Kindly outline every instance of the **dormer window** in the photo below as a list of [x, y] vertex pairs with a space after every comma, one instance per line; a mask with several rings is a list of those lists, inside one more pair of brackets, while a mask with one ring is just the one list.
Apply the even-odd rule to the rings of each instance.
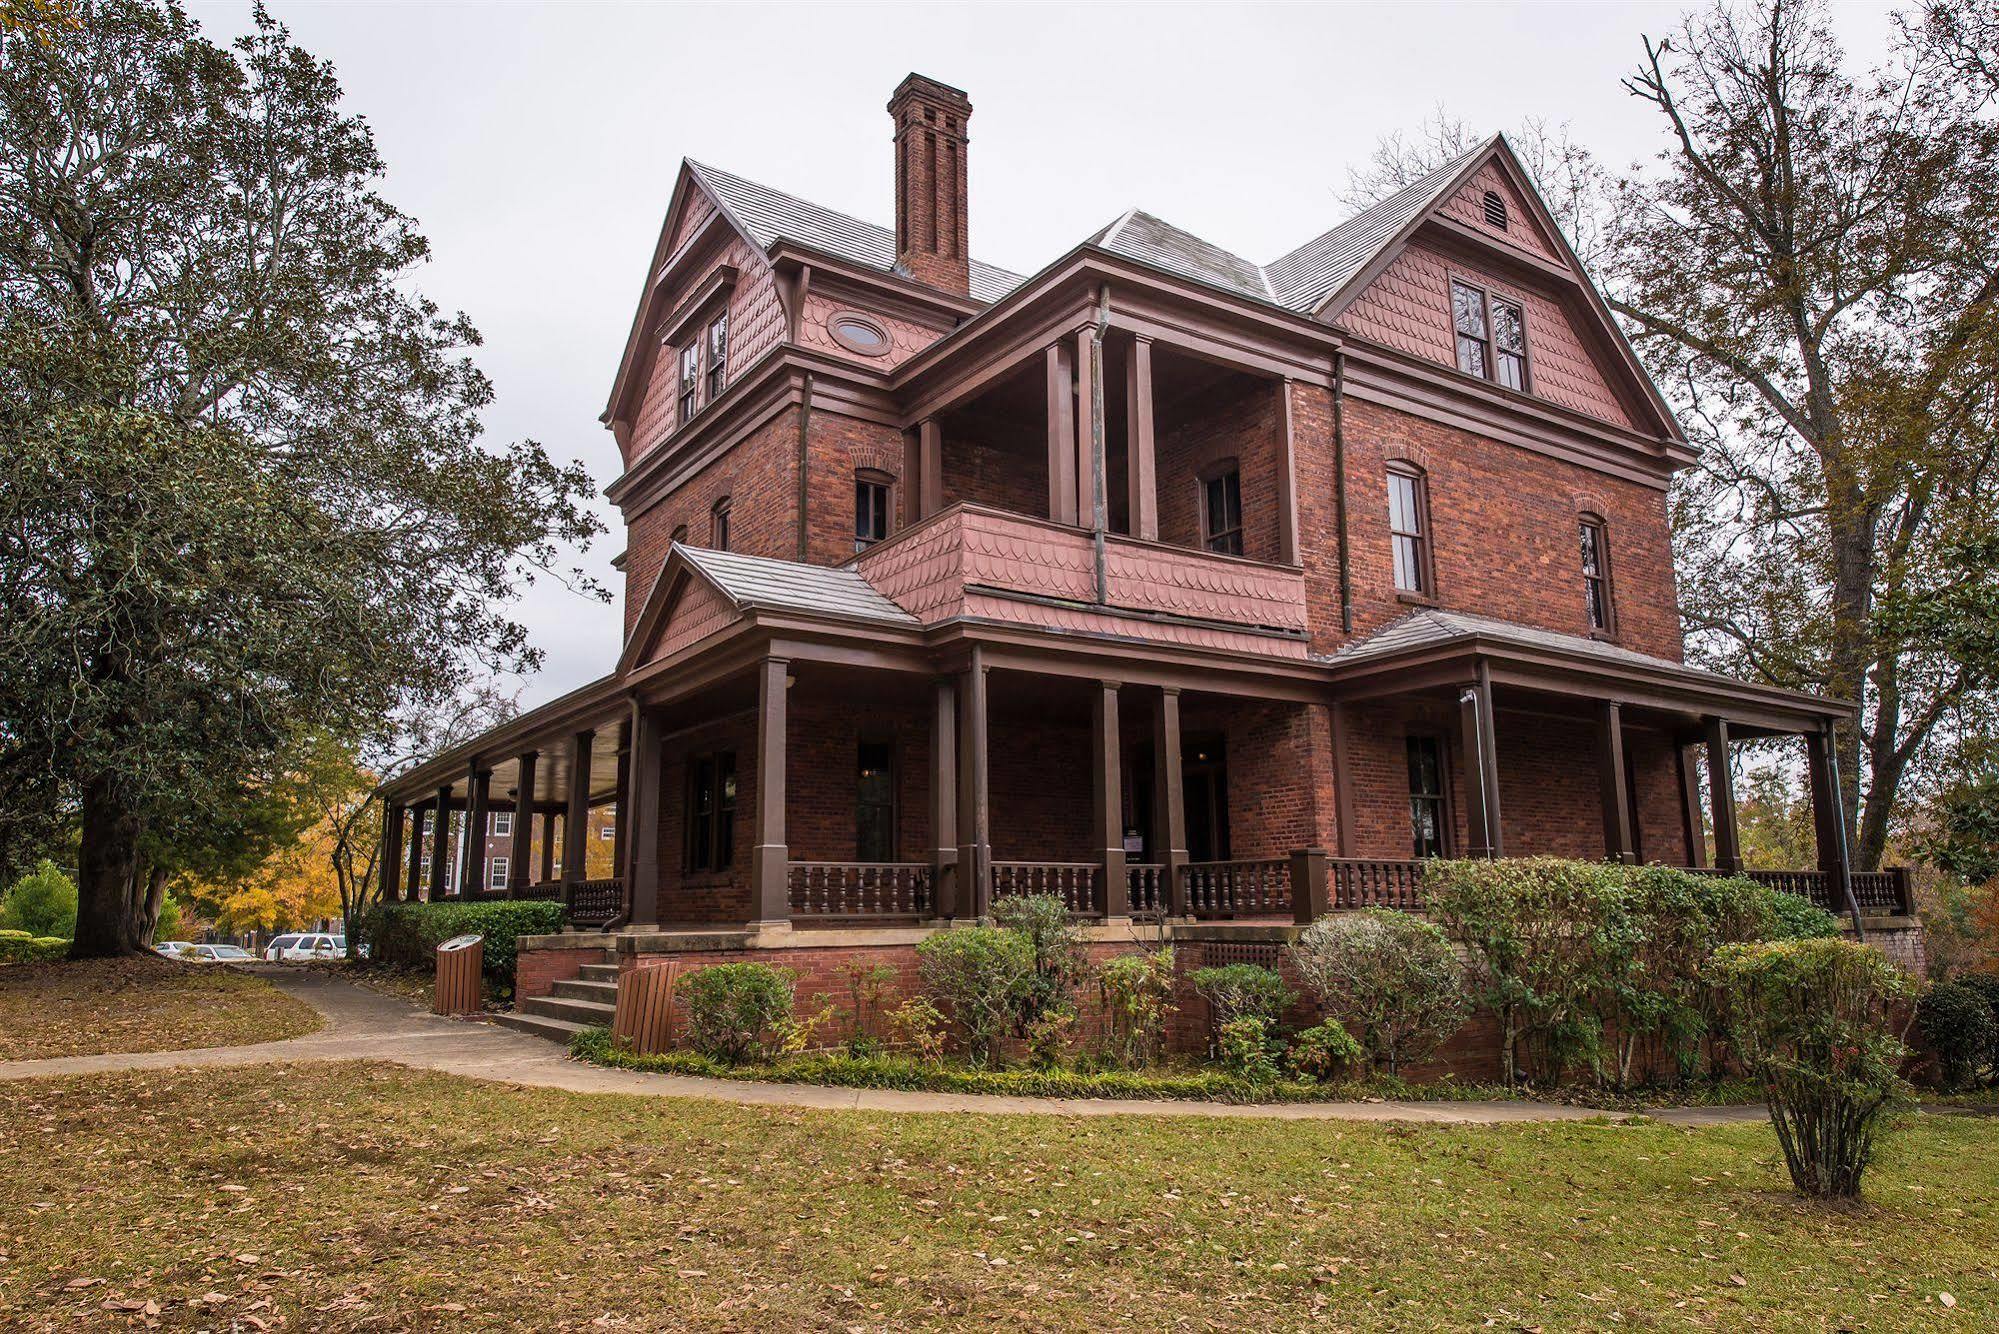
[[1503, 231], [1508, 228], [1508, 213], [1505, 201], [1496, 191], [1486, 190], [1483, 196], [1483, 211], [1485, 222], [1490, 226]]
[[700, 363], [700, 348], [698, 344], [690, 343], [679, 351], [678, 418], [682, 426], [691, 421], [697, 407]]
[[1456, 338], [1458, 368], [1465, 373], [1492, 380], [1508, 388], [1523, 392], [1529, 389], [1524, 311], [1519, 302], [1490, 294], [1476, 286], [1454, 279], [1451, 283], [1452, 309]]
[[706, 336], [707, 349], [706, 396], [710, 402], [719, 397], [725, 384], [728, 352], [729, 320], [726, 310], [708, 326]]

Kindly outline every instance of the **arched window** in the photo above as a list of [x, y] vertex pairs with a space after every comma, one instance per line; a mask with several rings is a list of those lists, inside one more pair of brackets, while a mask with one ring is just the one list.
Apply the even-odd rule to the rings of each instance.
[[1600, 515], [1585, 513], [1579, 519], [1580, 559], [1586, 613], [1592, 634], [1610, 635], [1615, 633], [1615, 614], [1612, 591], [1610, 554], [1606, 524]]
[[1434, 596], [1430, 546], [1430, 524], [1426, 476], [1413, 464], [1398, 460], [1388, 464], [1387, 485], [1394, 586], [1398, 592], [1420, 597]]
[[721, 552], [730, 550], [731, 524], [731, 501], [726, 496], [715, 502], [711, 515], [710, 548]]
[[862, 469], [855, 473], [855, 551], [861, 551], [889, 536], [891, 522], [893, 477], [886, 473], [871, 469]]

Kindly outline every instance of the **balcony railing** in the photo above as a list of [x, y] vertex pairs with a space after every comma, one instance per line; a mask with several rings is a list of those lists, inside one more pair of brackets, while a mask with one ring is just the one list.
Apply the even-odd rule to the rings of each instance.
[[810, 861], [792, 861], [788, 867], [789, 902], [794, 919], [921, 918], [930, 915], [932, 902], [932, 867], [924, 862], [858, 863]]
[[571, 923], [581, 926], [605, 926], [624, 914], [624, 890], [622, 878], [612, 877], [580, 881], [567, 888], [567, 917]]
[[1424, 862], [1409, 860], [1335, 858], [1328, 861], [1328, 901], [1335, 910], [1386, 908], [1414, 911], [1423, 908], [1422, 882]]
[[1184, 870], [1188, 908], [1196, 918], [1223, 918], [1283, 914], [1292, 912], [1292, 890], [1289, 858], [1276, 858], [1188, 863]]
[[1061, 898], [1073, 916], [1100, 916], [1101, 904], [1098, 889], [1102, 867], [1097, 862], [996, 861], [991, 864], [991, 896], [994, 901], [1016, 895], [1052, 895]]

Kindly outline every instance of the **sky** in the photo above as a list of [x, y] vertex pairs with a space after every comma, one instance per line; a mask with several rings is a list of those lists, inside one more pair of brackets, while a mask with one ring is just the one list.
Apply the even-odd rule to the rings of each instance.
[[[1478, 129], [1510, 130], [1532, 117], [1559, 124], [1614, 167], [1651, 157], [1664, 145], [1656, 118], [1618, 85], [1643, 54], [1642, 37], [1669, 33], [1686, 4], [994, 5], [820, 5], [406, 4], [267, 0], [301, 45], [336, 66], [350, 109], [370, 121], [388, 168], [384, 196], [416, 218], [434, 253], [413, 281], [434, 302], [467, 312], [485, 338], [475, 357], [497, 390], [484, 421], [493, 444], [532, 437], [560, 460], [581, 459], [602, 488], [619, 474], [619, 455], [600, 419], [682, 156], [693, 157], [865, 219], [893, 222], [890, 92], [912, 70], [967, 90], [974, 105], [968, 167], [971, 250], [980, 259], [1029, 274], [1133, 206], [1263, 263], [1343, 219], [1338, 192], [1384, 134], [1413, 131], [1440, 109]], [[517, 687], [527, 708], [606, 673], [618, 656], [622, 612], [544, 579], [514, 609], [546, 661]], [[1884, 6], [1835, 6], [1835, 27], [1858, 66], [1882, 59], [1890, 30]], [[611, 560], [624, 546], [615, 510], [599, 502], [609, 531], [573, 561], [623, 597]], [[211, 39], [223, 41], [248, 28], [249, 3], [190, 3]]]

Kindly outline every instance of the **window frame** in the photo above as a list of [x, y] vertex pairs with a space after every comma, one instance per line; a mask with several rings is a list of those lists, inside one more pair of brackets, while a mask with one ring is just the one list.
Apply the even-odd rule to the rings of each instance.
[[[855, 549], [857, 553], [888, 539], [894, 533], [895, 495], [896, 480], [892, 475], [877, 469], [863, 468], [855, 471]], [[879, 525], [879, 536], [866, 537], [861, 533], [863, 488], [879, 490], [880, 496]]]
[[489, 814], [489, 837], [507, 837], [511, 835], [514, 812], [510, 811], [494, 811]]
[[[1618, 631], [1611, 550], [1607, 521], [1602, 515], [1593, 511], [1584, 511], [1577, 516], [1579, 570], [1583, 583], [1585, 615], [1592, 638], [1614, 639]], [[1584, 534], [1593, 534], [1597, 571], [1595, 575], [1590, 574], [1586, 563], [1582, 563], [1581, 541]], [[1596, 603], [1600, 606], [1601, 620], [1593, 613], [1591, 584], [1597, 585]]]
[[701, 383], [701, 346], [698, 340], [677, 347], [678, 373], [676, 401], [679, 425], [684, 426], [692, 420], [699, 408], [699, 390]]
[[[1433, 551], [1433, 528], [1427, 473], [1420, 465], [1404, 459], [1389, 459], [1384, 470], [1385, 482], [1388, 494], [1387, 520], [1390, 539], [1391, 583], [1398, 599], [1434, 604], [1437, 596]], [[1398, 476], [1411, 482], [1416, 531], [1408, 532], [1395, 527], [1395, 480]], [[1413, 544], [1415, 572], [1418, 588], [1404, 588], [1397, 579], [1395, 554], [1398, 543], [1406, 540]]]
[[[726, 307], [706, 325], [702, 337], [702, 343], [705, 366], [703, 373], [704, 395], [706, 401], [712, 402], [720, 396], [726, 384], [729, 350], [730, 321]], [[720, 347], [716, 346], [718, 331]]]
[[[855, 310], [840, 310], [828, 317], [824, 323], [829, 336], [842, 348], [855, 355], [876, 358], [887, 356], [893, 349], [892, 339], [887, 329], [874, 317]], [[859, 325], [871, 332], [879, 342], [872, 346], [859, 342], [842, 328], [847, 324]]]
[[[726, 874], [734, 869], [736, 797], [731, 790], [736, 774], [735, 753], [727, 749], [690, 754], [686, 761], [685, 801], [683, 809], [682, 870], [687, 875]], [[710, 799], [704, 811], [703, 795]]]
[[510, 856], [499, 855], [487, 858], [487, 889], [492, 890], [506, 890], [509, 886]]
[[711, 505], [710, 520], [710, 550], [729, 551], [732, 532], [732, 498], [724, 495]]
[[[1503, 294], [1495, 295], [1490, 284], [1453, 272], [1448, 275], [1449, 300], [1447, 304], [1454, 349], [1454, 362], [1459, 373], [1482, 379], [1498, 388], [1518, 393], [1531, 393], [1534, 380], [1532, 342], [1526, 300]], [[1521, 335], [1521, 349], [1517, 354], [1508, 350], [1502, 355], [1518, 358], [1520, 385], [1507, 385], [1499, 376], [1499, 360], [1502, 353], [1498, 345], [1493, 312], [1495, 305], [1504, 305], [1516, 313]], [[1461, 331], [1458, 325], [1456, 291], [1459, 287], [1477, 296], [1484, 329], [1482, 338]], [[1481, 347], [1485, 369], [1481, 372], [1465, 368], [1459, 340], [1475, 341]]]
[[[1211, 462], [1197, 473], [1197, 500], [1202, 549], [1205, 553], [1240, 557], [1246, 554], [1240, 466], [1239, 458], [1231, 457]], [[1234, 495], [1234, 526], [1226, 528], [1216, 528], [1209, 488], [1221, 484], [1225, 502], [1232, 484]], [[1218, 538], [1226, 545], [1216, 545]]]
[[[896, 744], [893, 736], [873, 735], [864, 733], [856, 741], [855, 844], [856, 861], [881, 863], [895, 861], [899, 835], [899, 769]], [[871, 748], [878, 748], [885, 757], [888, 796], [886, 802], [870, 803], [863, 800], [862, 774], [866, 752]], [[887, 856], [869, 857], [863, 843], [865, 828], [863, 812], [870, 809], [884, 810], [886, 816]]]
[[[1405, 764], [1409, 771], [1406, 795], [1411, 822], [1412, 859], [1423, 860], [1427, 857], [1449, 858], [1454, 854], [1455, 832], [1451, 803], [1452, 776], [1449, 766], [1449, 749], [1442, 734], [1437, 731], [1418, 729], [1405, 732]], [[1435, 747], [1436, 792], [1417, 793], [1414, 780], [1414, 749], [1420, 744]], [[1417, 842], [1416, 806], [1419, 801], [1434, 804], [1437, 831], [1436, 852], [1422, 853]]]

